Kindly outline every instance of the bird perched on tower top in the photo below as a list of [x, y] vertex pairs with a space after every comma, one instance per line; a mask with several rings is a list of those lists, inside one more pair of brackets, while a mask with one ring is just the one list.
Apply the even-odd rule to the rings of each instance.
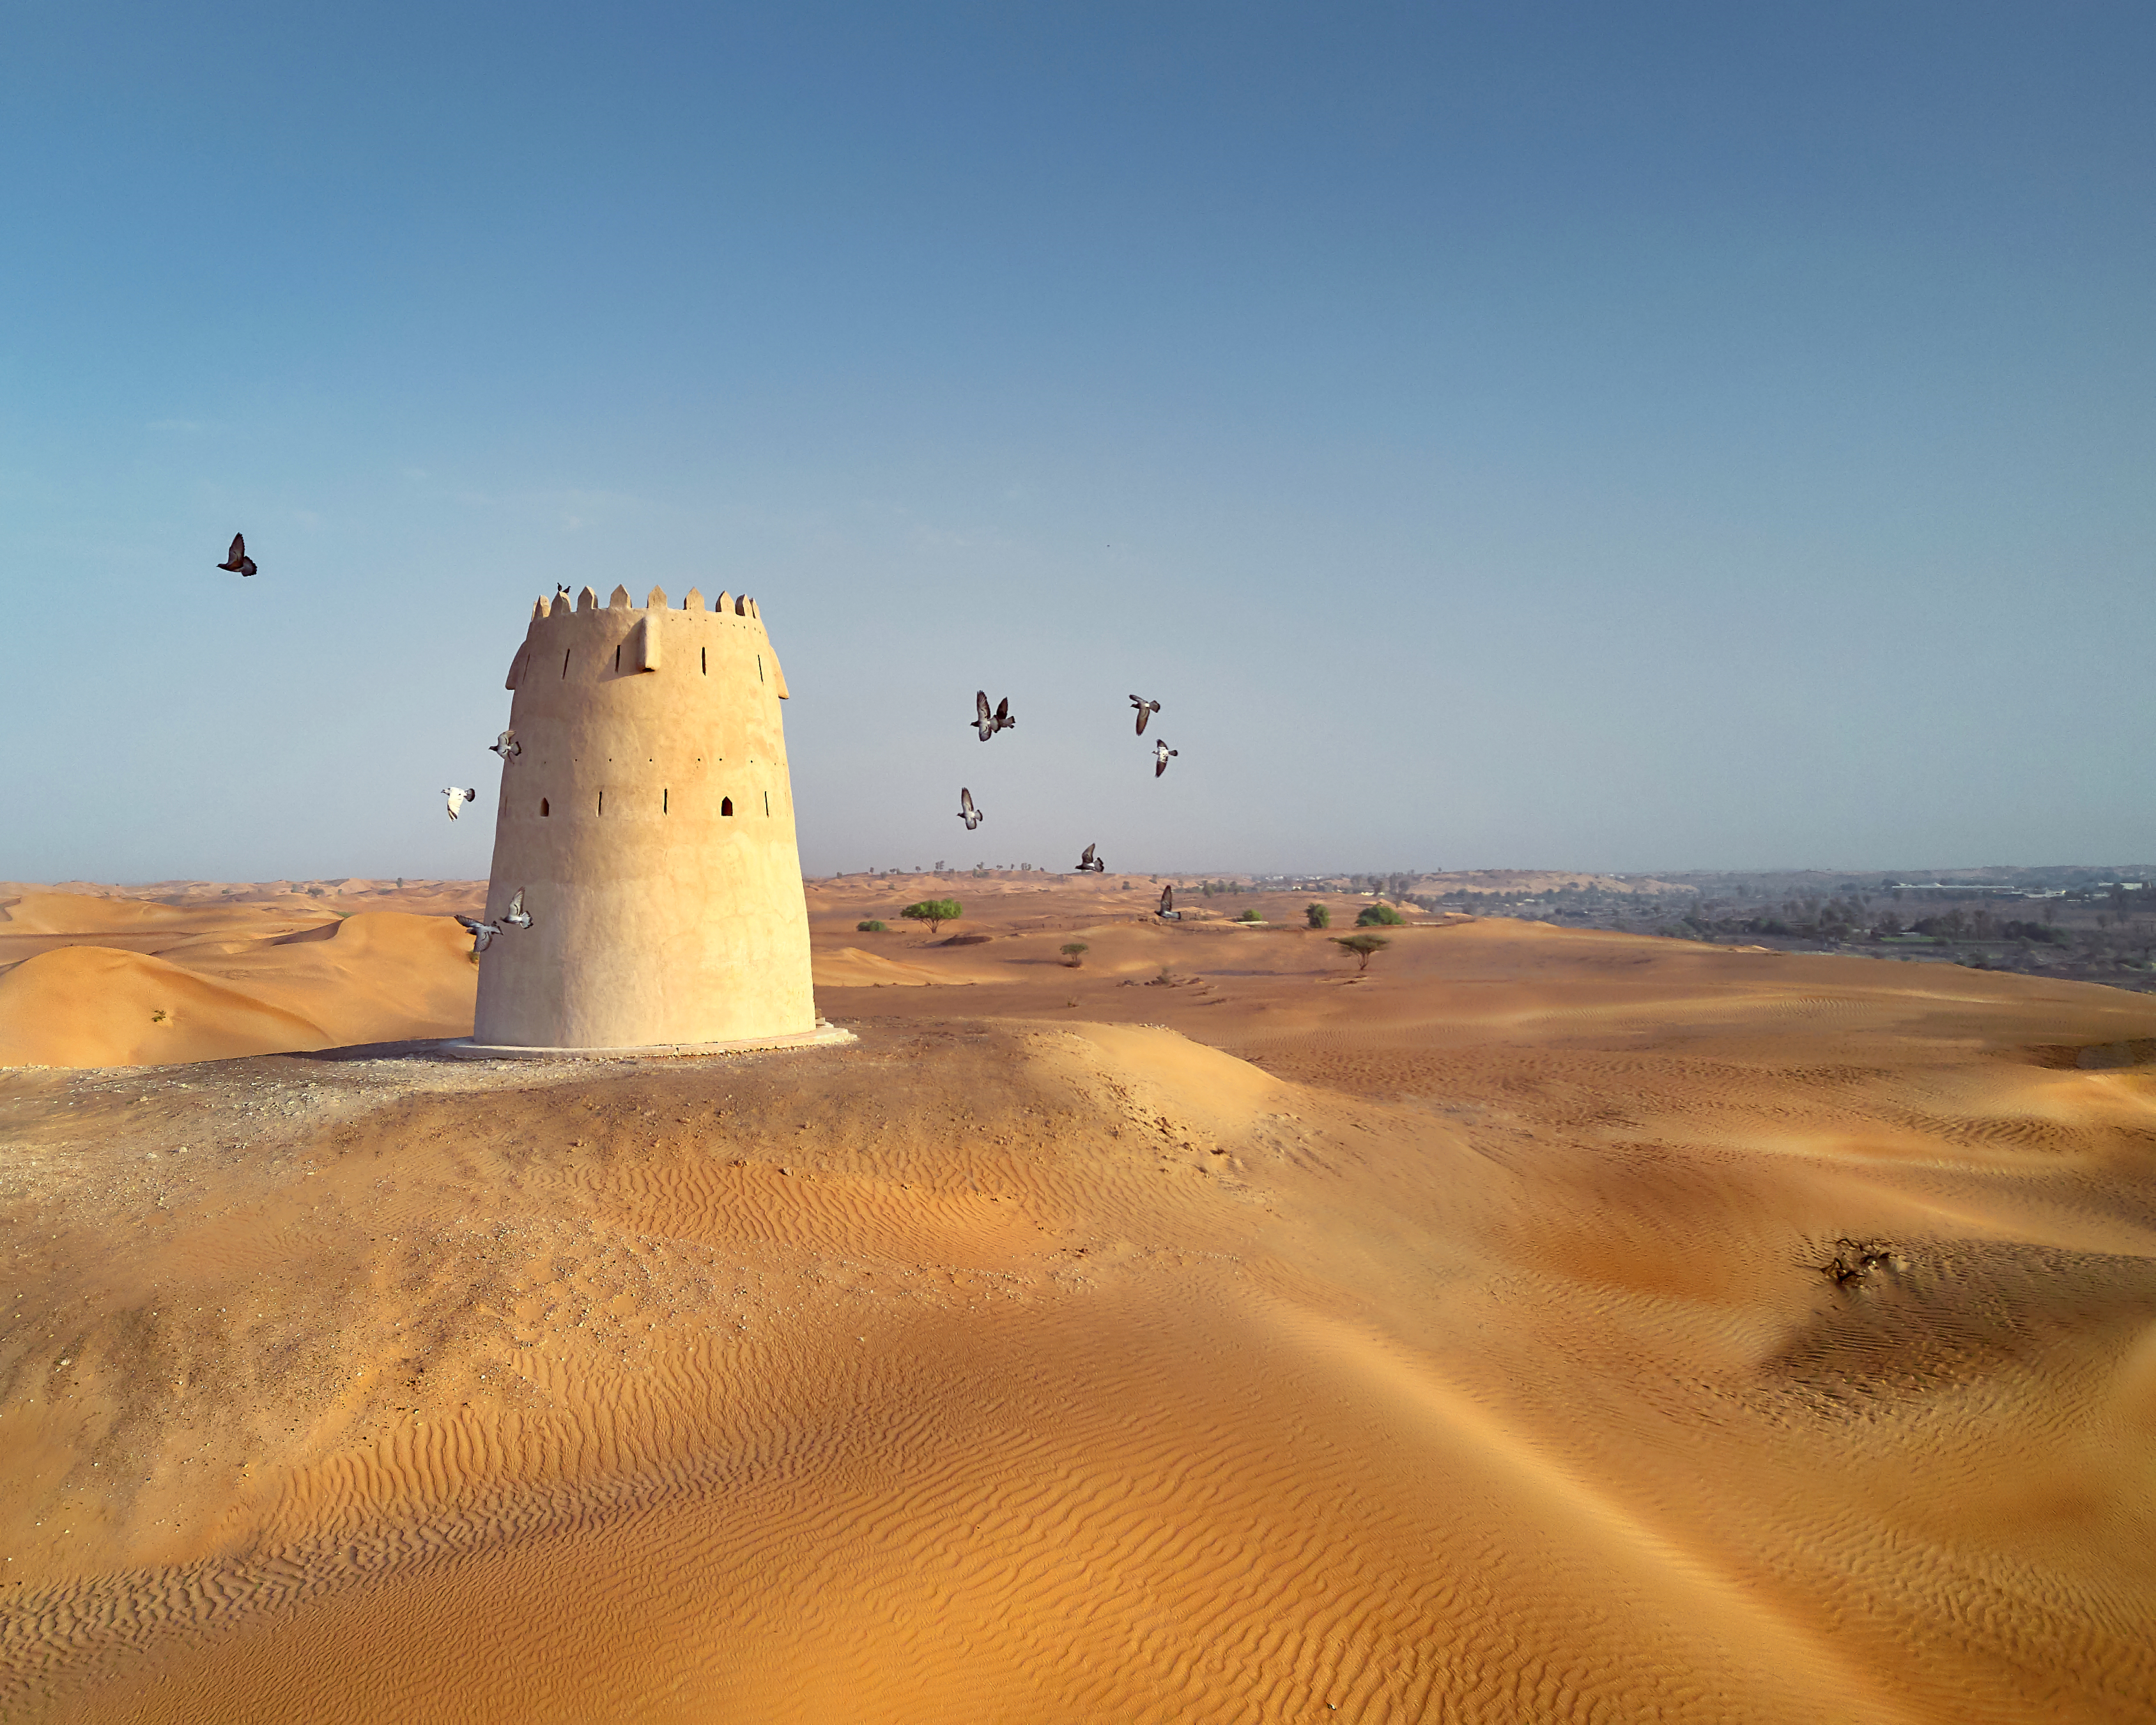
[[1163, 741], [1157, 740], [1154, 751], [1156, 778], [1164, 773], [1168, 760], [1178, 756], [1179, 752], [1167, 747]]
[[1105, 871], [1105, 862], [1096, 855], [1096, 846], [1090, 843], [1086, 848], [1080, 861], [1075, 866], [1076, 871], [1101, 873]]
[[442, 790], [446, 800], [449, 817], [453, 820], [458, 819], [460, 808], [467, 803], [475, 803], [477, 794], [476, 789], [450, 787]]
[[239, 573], [245, 577], [251, 577], [257, 573], [257, 564], [246, 554], [244, 535], [236, 533], [228, 549], [227, 560], [216, 567], [228, 572]]
[[962, 787], [960, 808], [956, 813], [968, 831], [975, 830], [984, 819], [984, 814], [976, 808], [968, 788]]
[[985, 742], [1000, 730], [1015, 727], [1015, 718], [1010, 714], [1009, 697], [1004, 697], [992, 713], [985, 691], [977, 691], [976, 716], [973, 722], [980, 740]]
[[1144, 735], [1149, 717], [1161, 710], [1161, 703], [1156, 701], [1149, 701], [1133, 694], [1128, 697], [1136, 712], [1136, 733], [1140, 736]]

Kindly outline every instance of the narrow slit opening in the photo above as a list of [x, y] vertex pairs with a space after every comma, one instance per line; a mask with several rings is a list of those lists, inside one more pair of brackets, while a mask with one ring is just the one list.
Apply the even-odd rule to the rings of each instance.
[[760, 682], [765, 681], [762, 657], [759, 654], [757, 657]]
[[597, 811], [598, 814], [603, 816], [603, 792], [598, 793], [598, 805]]
[[572, 649], [565, 649], [561, 675], [565, 680], [570, 660]]
[[767, 817], [770, 814], [769, 796], [767, 791], [763, 793], [764, 809]]
[[542, 818], [550, 817], [550, 807], [548, 799], [542, 798], [540, 806], [539, 814]]
[[700, 668], [703, 675], [708, 675], [708, 648], [700, 648]]
[[662, 788], [662, 814], [670, 813], [670, 791], [666, 788]]
[[614, 650], [613, 665], [614, 670], [619, 673], [620, 666], [621, 647], [618, 644]]

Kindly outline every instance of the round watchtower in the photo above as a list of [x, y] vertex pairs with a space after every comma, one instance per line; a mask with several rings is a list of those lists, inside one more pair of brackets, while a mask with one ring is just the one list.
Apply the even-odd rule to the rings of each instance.
[[753, 600], [722, 593], [711, 610], [694, 589], [675, 610], [656, 588], [639, 608], [619, 586], [604, 608], [588, 586], [572, 610], [565, 596], [537, 605], [507, 677], [516, 752], [503, 762], [486, 920], [499, 921], [521, 891], [530, 927], [504, 927], [482, 954], [473, 1049], [628, 1050], [810, 1040], [816, 1030], [807, 919], [779, 705], [788, 691]]

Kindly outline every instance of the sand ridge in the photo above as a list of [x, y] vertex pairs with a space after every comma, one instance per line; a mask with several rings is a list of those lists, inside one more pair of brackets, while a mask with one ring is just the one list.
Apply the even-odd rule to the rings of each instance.
[[468, 937], [451, 916], [389, 910], [323, 913], [273, 903], [177, 905], [56, 894], [28, 894], [0, 906], [0, 1066], [114, 1066], [157, 1065], [469, 1033], [477, 982]]
[[[968, 898], [976, 944], [855, 932], [858, 901], [823, 906], [819, 957], [853, 947], [937, 983], [819, 983], [819, 1004], [861, 1041], [779, 1057], [529, 1067], [325, 1051], [162, 1069], [0, 1074], [0, 1205], [13, 1246], [0, 1364], [0, 1714], [17, 1718], [1359, 1720], [2148, 1720], [2156, 1688], [2156, 1004], [2081, 984], [1478, 922], [1399, 930], [1368, 973], [1310, 930], [1160, 925], [1087, 888]], [[1881, 1255], [1843, 1286], [1821, 1271], [1852, 1240]]]

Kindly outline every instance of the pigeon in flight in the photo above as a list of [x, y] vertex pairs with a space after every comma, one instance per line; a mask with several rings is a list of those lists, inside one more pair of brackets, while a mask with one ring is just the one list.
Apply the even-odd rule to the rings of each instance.
[[1180, 920], [1181, 913], [1173, 907], [1173, 886], [1171, 883], [1164, 886], [1156, 915], [1161, 920]]
[[227, 560], [216, 567], [224, 571], [240, 573], [244, 577], [251, 577], [257, 573], [257, 564], [246, 554], [243, 534], [236, 533], [228, 549]]
[[506, 763], [521, 752], [521, 744], [516, 739], [513, 731], [505, 730], [499, 737], [495, 743], [490, 746], [490, 752], [497, 753]]
[[1141, 737], [1144, 734], [1149, 717], [1161, 710], [1161, 704], [1156, 701], [1149, 701], [1133, 694], [1128, 697], [1136, 712], [1136, 733]]
[[1014, 727], [1016, 721], [1009, 712], [1009, 697], [1003, 698], [992, 714], [985, 691], [977, 691], [976, 717], [973, 722], [981, 742], [989, 741], [998, 731]]
[[1101, 873], [1105, 871], [1105, 862], [1096, 856], [1096, 845], [1089, 843], [1076, 868], [1076, 871]]
[[513, 897], [507, 912], [495, 922], [480, 922], [459, 915], [454, 919], [474, 936], [474, 952], [482, 952], [488, 949], [492, 939], [509, 927], [529, 929], [533, 919], [523, 908], [524, 890], [519, 889]]
[[497, 923], [480, 922], [459, 915], [454, 919], [474, 936], [474, 953], [487, 951], [492, 939], [502, 931]]
[[451, 787], [444, 788], [443, 792], [447, 802], [447, 810], [449, 816], [453, 821], [458, 819], [459, 809], [466, 803], [475, 803], [477, 794], [475, 788], [461, 788]]
[[960, 808], [957, 817], [961, 819], [968, 831], [975, 830], [984, 819], [984, 814], [975, 807], [968, 788], [962, 787]]
[[1168, 747], [1163, 742], [1157, 739], [1154, 751], [1156, 778], [1164, 773], [1168, 760], [1179, 755], [1179, 751]]

